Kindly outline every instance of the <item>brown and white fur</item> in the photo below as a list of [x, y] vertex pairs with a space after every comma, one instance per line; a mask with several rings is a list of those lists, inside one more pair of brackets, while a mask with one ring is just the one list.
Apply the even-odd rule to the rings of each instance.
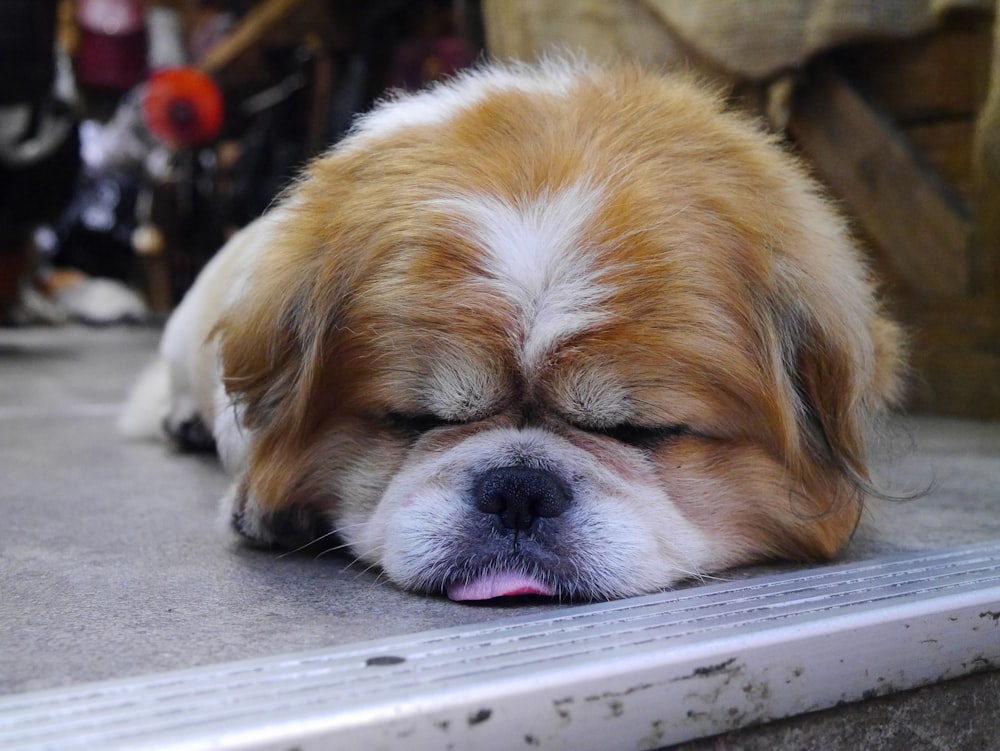
[[333, 532], [358, 556], [404, 588], [471, 600], [526, 593], [609, 599], [663, 588], [685, 578], [774, 557], [816, 561], [834, 556], [850, 537], [862, 512], [870, 431], [897, 394], [900, 336], [880, 310], [869, 275], [843, 222], [794, 158], [748, 119], [724, 111], [719, 99], [685, 78], [660, 77], [632, 68], [559, 61], [538, 65], [486, 66], [431, 90], [388, 100], [360, 119], [347, 139], [313, 162], [273, 210], [235, 236], [205, 270], [170, 321], [161, 346], [162, 361], [140, 384], [125, 420], [133, 429], [165, 413], [169, 432], [207, 425], [234, 483], [229, 499], [236, 529], [262, 544], [299, 545]]

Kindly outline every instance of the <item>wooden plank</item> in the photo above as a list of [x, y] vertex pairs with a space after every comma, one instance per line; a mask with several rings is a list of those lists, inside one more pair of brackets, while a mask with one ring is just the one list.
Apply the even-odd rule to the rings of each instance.
[[972, 239], [973, 278], [975, 291], [986, 295], [1000, 306], [1000, 14], [997, 15], [994, 28], [994, 39], [991, 68], [992, 74], [988, 95], [978, 119], [973, 152], [973, 161], [976, 197], [974, 214], [975, 224]]
[[966, 120], [948, 120], [916, 124], [903, 128], [904, 135], [924, 161], [929, 164], [940, 177], [961, 196], [964, 202], [971, 205], [975, 194], [972, 171], [975, 120], [971, 117]]
[[850, 209], [912, 292], [929, 297], [957, 297], [968, 288], [969, 268], [967, 255], [968, 223], [961, 200], [917, 158], [901, 133], [851, 86], [841, 74], [829, 64], [817, 65], [794, 103], [788, 130], [814, 164], [819, 175]]
[[913, 344], [913, 364], [920, 376], [913, 381], [908, 408], [917, 413], [943, 414], [957, 417], [984, 420], [1000, 420], [1000, 353], [976, 350], [957, 350], [949, 346], [941, 339], [930, 339], [919, 333]]
[[259, 44], [262, 37], [271, 32], [293, 12], [312, 0], [265, 0], [251, 9], [232, 32], [217, 43], [208, 51], [200, 63], [201, 67], [208, 72], [217, 73], [224, 69], [248, 50]]
[[986, 298], [969, 298], [942, 301], [929, 301], [925, 299], [897, 300], [893, 311], [905, 324], [910, 340], [910, 363], [913, 369], [907, 406], [911, 410], [979, 419], [1000, 419], [1000, 319], [997, 315], [997, 306]]
[[986, 96], [988, 82], [991, 41], [991, 15], [980, 12], [969, 12], [952, 16], [943, 26], [930, 33], [918, 37], [892, 41], [881, 40], [849, 47], [836, 56], [837, 65], [874, 101], [887, 111], [893, 121], [901, 124], [967, 115], [972, 116], [979, 111]]

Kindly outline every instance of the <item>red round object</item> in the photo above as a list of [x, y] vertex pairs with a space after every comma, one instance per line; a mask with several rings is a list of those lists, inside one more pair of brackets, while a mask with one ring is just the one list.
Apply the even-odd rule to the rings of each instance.
[[143, 117], [148, 129], [158, 139], [175, 149], [199, 145], [216, 137], [222, 127], [224, 110], [222, 97], [216, 85], [208, 75], [198, 69], [189, 67], [179, 67], [159, 70], [146, 82], [142, 105]]

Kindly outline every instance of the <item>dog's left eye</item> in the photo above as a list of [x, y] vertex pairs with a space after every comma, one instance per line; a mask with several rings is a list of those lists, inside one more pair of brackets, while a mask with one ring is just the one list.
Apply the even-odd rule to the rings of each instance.
[[689, 427], [685, 425], [649, 426], [623, 424], [590, 431], [610, 437], [618, 441], [635, 447], [648, 449], [657, 447], [665, 442], [690, 433]]
[[399, 429], [416, 433], [424, 433], [437, 428], [460, 424], [456, 421], [446, 419], [430, 413], [421, 413], [413, 414], [398, 412], [390, 412], [387, 416], [389, 422]]

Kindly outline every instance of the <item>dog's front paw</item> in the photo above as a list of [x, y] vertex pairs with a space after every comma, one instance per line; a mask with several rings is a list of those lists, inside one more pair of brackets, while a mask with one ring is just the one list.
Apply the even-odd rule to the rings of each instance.
[[216, 444], [212, 433], [198, 414], [194, 413], [181, 418], [169, 414], [163, 421], [163, 430], [175, 445], [182, 451], [196, 453], [211, 453], [216, 451]]
[[318, 541], [329, 537], [332, 531], [331, 525], [324, 514], [311, 507], [296, 506], [276, 509], [262, 509], [243, 479], [233, 484], [223, 503], [230, 511], [230, 522], [232, 527], [249, 542], [258, 547], [279, 547], [291, 549], [305, 548]]

